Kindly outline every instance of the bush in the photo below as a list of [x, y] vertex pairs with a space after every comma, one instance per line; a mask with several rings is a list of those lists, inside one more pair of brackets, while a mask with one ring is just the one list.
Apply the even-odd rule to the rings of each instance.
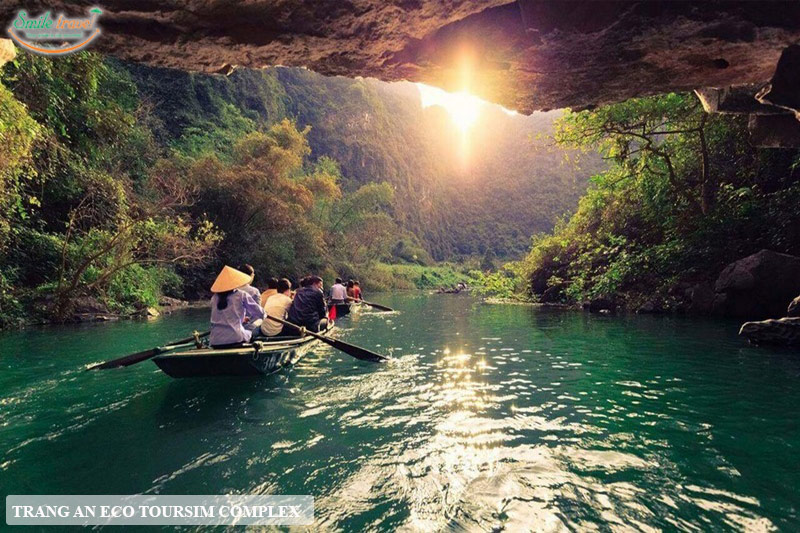
[[444, 286], [448, 287], [453, 286], [460, 282], [466, 282], [470, 279], [466, 271], [458, 270], [451, 264], [447, 263], [436, 266], [425, 266], [413, 264], [393, 264], [375, 263], [358, 272], [355, 277], [360, 280], [362, 285], [365, 289], [373, 291], [396, 290], [425, 289], [434, 289]]
[[8, 327], [14, 327], [22, 323], [25, 318], [25, 314], [23, 306], [12, 291], [12, 283], [7, 279], [2, 271], [0, 271], [0, 329]]
[[7, 268], [15, 267], [19, 273], [15, 283], [21, 285], [34, 287], [57, 279], [60, 268], [62, 257], [63, 240], [62, 236], [42, 232], [23, 226], [18, 229], [16, 237], [11, 244], [11, 248], [4, 262]]
[[120, 271], [113, 276], [105, 296], [110, 309], [121, 312], [129, 312], [134, 310], [157, 306], [161, 296], [166, 292], [171, 296], [178, 297], [182, 296], [181, 287], [181, 279], [170, 269], [159, 267], [144, 267], [137, 264]]
[[525, 279], [522, 274], [522, 265], [518, 262], [512, 262], [504, 265], [500, 270], [490, 273], [486, 273], [480, 270], [473, 270], [469, 273], [471, 278], [470, 283], [476, 293], [483, 296], [491, 296], [508, 299], [512, 298], [516, 299], [522, 296], [525, 285]]

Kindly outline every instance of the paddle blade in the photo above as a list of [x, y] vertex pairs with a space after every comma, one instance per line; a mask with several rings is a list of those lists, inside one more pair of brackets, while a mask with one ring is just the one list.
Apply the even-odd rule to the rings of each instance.
[[89, 367], [85, 370], [93, 370], [117, 368], [128, 366], [144, 361], [162, 353], [162, 349], [157, 348], [147, 350], [128, 355], [124, 357], [105, 362], [96, 364]]
[[391, 308], [390, 307], [370, 302], [364, 301], [362, 299], [361, 303], [382, 311], [388, 312], [392, 312], [395, 310]]
[[147, 360], [181, 346], [193, 342], [199, 342], [199, 339], [209, 336], [210, 330], [202, 333], [195, 332], [194, 336], [172, 342], [163, 347], [158, 347], [128, 355], [123, 357], [90, 366], [86, 370], [108, 369], [129, 366]]
[[317, 338], [335, 348], [357, 359], [374, 362], [381, 362], [390, 360], [391, 358], [342, 341], [337, 339], [320, 335]]

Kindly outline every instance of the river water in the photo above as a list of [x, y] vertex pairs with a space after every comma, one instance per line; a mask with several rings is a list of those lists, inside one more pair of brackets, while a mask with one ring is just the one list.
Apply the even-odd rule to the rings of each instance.
[[289, 371], [263, 378], [170, 379], [149, 362], [116, 371], [82, 372], [85, 365], [185, 336], [192, 329], [205, 329], [207, 314], [197, 309], [153, 320], [34, 329], [0, 335], [0, 493], [6, 494], [310, 494], [316, 498], [316, 530], [523, 530], [798, 530], [800, 498], [800, 352], [749, 347], [736, 337], [736, 322], [656, 317], [611, 317], [510, 305], [491, 305], [460, 295], [393, 294], [373, 297], [399, 310], [392, 314], [365, 313], [340, 320], [342, 339], [395, 356], [389, 364], [364, 363], [322, 346]]

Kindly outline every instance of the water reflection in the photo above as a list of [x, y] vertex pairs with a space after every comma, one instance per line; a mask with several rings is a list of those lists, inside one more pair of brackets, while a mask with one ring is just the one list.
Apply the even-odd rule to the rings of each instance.
[[[75, 356], [72, 362], [35, 355], [29, 364], [20, 353], [1, 359], [6, 371], [0, 401], [0, 437], [7, 451], [0, 463], [0, 484], [11, 492], [70, 493], [255, 493], [314, 494], [318, 530], [601, 530], [795, 530], [800, 481], [795, 459], [800, 440], [800, 393], [796, 385], [800, 362], [788, 353], [759, 350], [739, 344], [734, 328], [723, 322], [634, 317], [594, 317], [572, 312], [547, 312], [519, 306], [487, 306], [465, 297], [386, 296], [385, 302], [403, 312], [386, 315], [366, 312], [340, 321], [343, 340], [394, 351], [395, 360], [382, 366], [361, 362], [322, 346], [291, 371], [264, 379], [169, 380], [151, 366], [87, 376], [75, 369], [110, 350], [113, 334], [84, 353], [85, 335], [65, 330], [63, 344]], [[149, 335], [146, 325], [121, 327], [119, 334]], [[33, 335], [29, 347], [47, 343]], [[121, 344], [139, 346], [126, 337]]]
[[[698, 409], [690, 406], [682, 378], [676, 376], [689, 368], [671, 366], [671, 375], [652, 375], [650, 379], [624, 379], [634, 367], [626, 366], [631, 357], [648, 357], [641, 348], [657, 341], [638, 332], [633, 337], [605, 331], [602, 349], [550, 343], [547, 333], [554, 325], [530, 331], [528, 343], [513, 339], [511, 348], [504, 337], [483, 337], [452, 346], [447, 344], [402, 358], [385, 371], [360, 378], [360, 384], [372, 391], [404, 391], [381, 409], [346, 410], [339, 420], [345, 427], [393, 429], [392, 439], [366, 457], [341, 485], [321, 502], [323, 526], [360, 523], [354, 515], [374, 513], [376, 502], [367, 495], [381, 494], [401, 504], [382, 516], [412, 530], [530, 528], [545, 530], [611, 528], [649, 530], [665, 526], [702, 531], [702, 524], [715, 523], [737, 528], [772, 530], [776, 524], [761, 515], [759, 499], [723, 490], [687, 485], [683, 464], [675, 463], [671, 455], [684, 444], [705, 448], [722, 474], [735, 477], [737, 470], [703, 440], [713, 441], [713, 424], [698, 421]], [[349, 384], [329, 391], [331, 407], [352, 398]], [[567, 323], [583, 337], [597, 325], [582, 317]], [[623, 344], [625, 357], [615, 361], [617, 344]], [[671, 343], [663, 343], [658, 347], [668, 352]], [[501, 319], [508, 324], [506, 309]]]

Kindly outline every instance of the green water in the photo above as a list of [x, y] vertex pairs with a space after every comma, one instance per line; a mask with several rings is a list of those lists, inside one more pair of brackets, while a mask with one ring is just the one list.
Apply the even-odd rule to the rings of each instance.
[[179, 337], [206, 324], [206, 312], [192, 311], [151, 321], [40, 329], [0, 335], [0, 493], [5, 494], [183, 494], [258, 493], [310, 494], [316, 497], [316, 529], [349, 531], [537, 529], [662, 530], [798, 530], [800, 497], [800, 353], [749, 347], [737, 339], [735, 322], [655, 317], [604, 317], [507, 305], [487, 305], [465, 296], [375, 295], [374, 299], [400, 310], [394, 315], [367, 313], [341, 320], [341, 339], [394, 354], [395, 362], [383, 365], [360, 362], [326, 347], [314, 351], [289, 372], [264, 378], [169, 379], [150, 362], [117, 371], [83, 373], [82, 366]]

